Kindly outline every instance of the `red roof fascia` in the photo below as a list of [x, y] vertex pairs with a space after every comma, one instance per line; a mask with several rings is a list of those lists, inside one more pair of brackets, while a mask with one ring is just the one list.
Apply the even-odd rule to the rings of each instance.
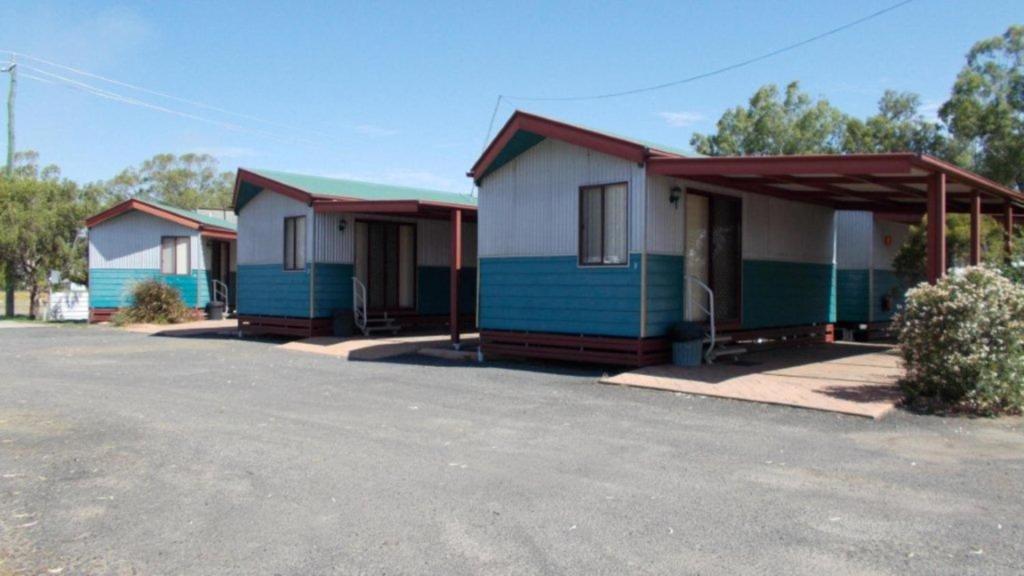
[[645, 161], [651, 154], [651, 149], [640, 144], [591, 130], [520, 111], [516, 111], [499, 132], [473, 166], [468, 175], [475, 178], [482, 176], [518, 131], [525, 131], [566, 142], [607, 154], [640, 163]]
[[374, 213], [416, 213], [426, 210], [443, 210], [448, 211], [457, 209], [466, 212], [476, 213], [477, 208], [473, 206], [449, 203], [413, 200], [332, 200], [324, 198], [316, 198], [313, 204], [315, 212], [325, 213], [353, 213], [357, 212]]
[[233, 192], [232, 206], [237, 205], [237, 199], [240, 186], [243, 181], [306, 203], [310, 203], [314, 196], [306, 191], [287, 185], [275, 180], [270, 179], [245, 169], [239, 168], [237, 173], [235, 185]]
[[1020, 206], [1024, 206], [1024, 193], [1009, 188], [975, 173], [928, 155], [923, 155], [916, 158], [915, 164], [924, 169], [931, 171], [940, 171], [963, 184], [979, 189], [1015, 202]]
[[130, 199], [120, 203], [105, 211], [91, 217], [86, 220], [86, 225], [90, 228], [118, 216], [130, 211], [135, 210], [158, 217], [163, 219], [195, 230], [201, 227], [199, 222], [148, 204], [138, 199]]
[[218, 228], [212, 228], [203, 227], [200, 231], [203, 237], [220, 240], [235, 240], [237, 237], [237, 232]]
[[910, 173], [918, 156], [910, 154], [864, 154], [856, 155], [752, 156], [707, 157], [699, 158], [651, 158], [648, 169], [653, 173], [680, 177], [691, 175], [749, 175], [760, 176], [811, 174], [815, 175], [836, 174], [901, 174]]

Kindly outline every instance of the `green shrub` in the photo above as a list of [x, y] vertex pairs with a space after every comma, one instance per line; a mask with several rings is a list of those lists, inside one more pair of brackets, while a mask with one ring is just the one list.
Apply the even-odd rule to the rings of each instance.
[[151, 279], [138, 282], [132, 287], [131, 292], [133, 302], [131, 306], [121, 309], [112, 320], [118, 325], [141, 323], [150, 323], [163, 324], [183, 322], [189, 319], [191, 315], [191, 311], [184, 303], [177, 289], [159, 280]]
[[908, 399], [936, 402], [947, 407], [965, 408], [983, 414], [1020, 411], [1024, 403], [1024, 288], [1011, 282], [994, 270], [983, 267], [971, 267], [952, 273], [934, 285], [922, 284], [908, 292], [905, 306], [895, 319], [895, 327], [907, 373], [902, 385]]

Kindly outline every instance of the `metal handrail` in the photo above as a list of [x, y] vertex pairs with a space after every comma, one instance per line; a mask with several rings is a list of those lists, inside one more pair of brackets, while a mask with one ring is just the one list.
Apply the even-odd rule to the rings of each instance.
[[368, 318], [366, 286], [356, 277], [352, 277], [353, 285], [353, 306], [354, 320], [356, 325], [361, 331], [366, 332]]
[[227, 284], [220, 280], [214, 279], [211, 282], [213, 297], [213, 301], [223, 303], [226, 309], [228, 302], [228, 289]]
[[707, 295], [708, 306], [706, 308], [698, 302], [697, 305], [708, 317], [709, 328], [708, 333], [708, 341], [709, 345], [704, 354], [705, 361], [709, 364], [713, 362], [713, 353], [716, 343], [716, 337], [714, 293], [712, 289], [708, 285], [698, 278], [692, 275], [686, 275], [687, 282], [698, 285]]

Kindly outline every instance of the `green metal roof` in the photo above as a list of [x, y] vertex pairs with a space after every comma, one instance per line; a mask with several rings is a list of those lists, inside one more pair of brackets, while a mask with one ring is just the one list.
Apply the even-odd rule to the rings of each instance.
[[245, 169], [262, 177], [273, 180], [315, 196], [326, 197], [353, 198], [363, 200], [414, 200], [471, 206], [476, 206], [477, 200], [470, 195], [409, 187], [389, 185], [359, 181], [260, 169]]
[[225, 220], [202, 214], [201, 213], [176, 207], [144, 196], [139, 196], [136, 200], [152, 205], [161, 209], [189, 219], [197, 221], [203, 224], [229, 230], [236, 231], [237, 227], [235, 223]]

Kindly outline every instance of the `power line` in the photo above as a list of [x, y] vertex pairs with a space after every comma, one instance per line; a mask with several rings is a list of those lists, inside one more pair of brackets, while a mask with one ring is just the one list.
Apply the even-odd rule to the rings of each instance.
[[748, 59], [682, 79], [645, 87], [593, 95], [580, 95], [563, 97], [499, 96], [499, 100], [502, 99], [526, 101], [576, 101], [606, 99], [632, 95], [664, 89], [692, 82], [717, 75], [753, 64], [796, 49], [854, 27], [898, 9], [915, 0], [904, 0], [824, 32], [797, 42]]
[[332, 135], [318, 131], [302, 128], [297, 128], [278, 122], [247, 114], [241, 113], [196, 100], [181, 97], [101, 75], [85, 70], [16, 51], [0, 50], [0, 52], [16, 56], [76, 74], [152, 95], [207, 110], [284, 129], [308, 132], [330, 137]]
[[35, 67], [23, 64], [21, 66], [45, 77], [41, 78], [31, 75], [24, 76], [39, 81], [60, 83], [77, 90], [96, 96], [118, 102], [210, 124], [229, 130], [257, 135], [290, 143], [300, 142], [306, 144], [316, 146], [315, 142], [301, 138], [280, 135], [264, 130], [248, 128], [240, 125], [209, 118], [151, 103], [117, 93]]

